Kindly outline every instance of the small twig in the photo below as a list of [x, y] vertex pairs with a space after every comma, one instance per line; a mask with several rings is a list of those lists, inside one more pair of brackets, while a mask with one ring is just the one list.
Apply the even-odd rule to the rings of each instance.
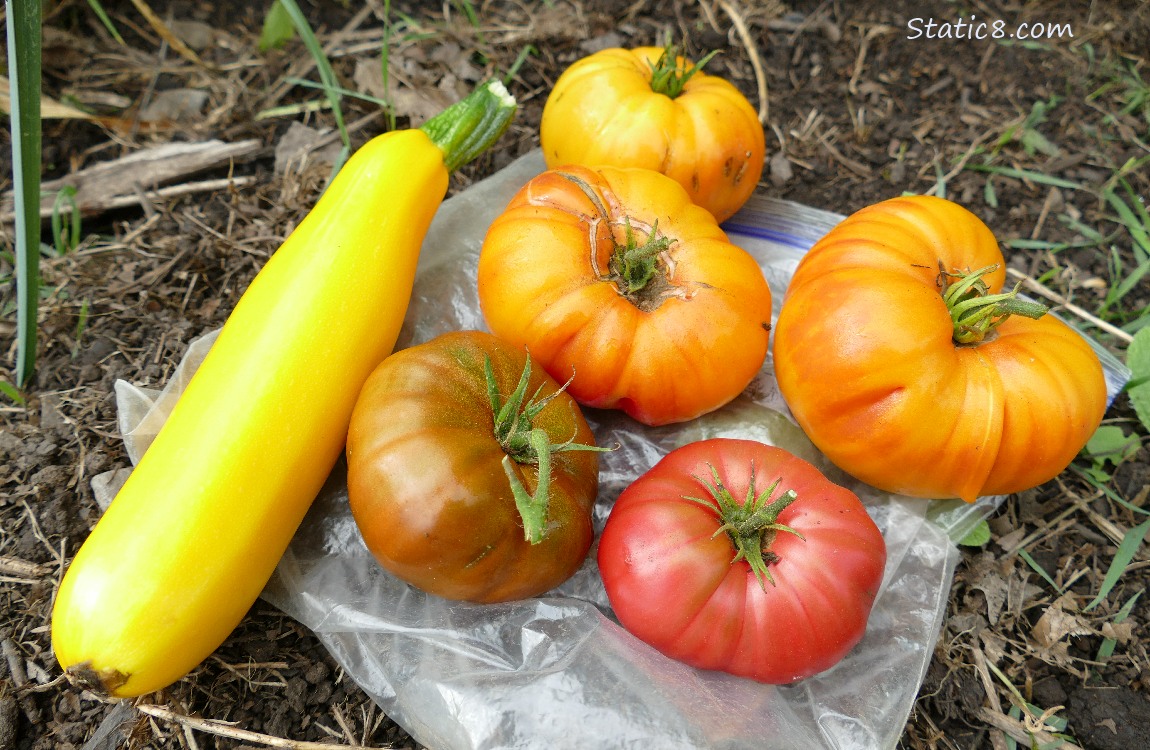
[[178, 724], [182, 726], [215, 735], [248, 742], [256, 742], [267, 746], [292, 750], [345, 750], [349, 745], [339, 744], [292, 740], [241, 729], [223, 721], [188, 716], [176, 713], [162, 706], [147, 704], [139, 704], [134, 707], [146, 715]]
[[0, 644], [0, 648], [8, 664], [10, 679], [17, 689], [23, 688], [28, 681], [27, 673], [24, 666], [23, 659], [14, 641], [10, 638], [5, 638]]
[[708, 23], [713, 31], [717, 34], [723, 34], [723, 31], [719, 28], [715, 14], [711, 3], [709, 3], [705, 0], [699, 0], [699, 5], [706, 17]]
[[[1002, 714], [1002, 707], [987, 667], [985, 655], [981, 648], [975, 648], [971, 651], [976, 669], [981, 681], [991, 709], [996, 713]], [[994, 750], [1006, 750], [1007, 745], [1001, 731], [991, 734], [991, 740]]]
[[[1004, 549], [1005, 556], [1013, 555], [1047, 535], [1057, 535], [1060, 531], [1054, 528], [1073, 514], [1088, 507], [1088, 503], [1100, 497], [1101, 493], [1096, 493], [1088, 498], [1070, 492], [1067, 488], [1063, 487], [1065, 492], [1074, 498], [1074, 503], [1062, 510], [1059, 514], [1045, 522], [1019, 542]], [[1061, 528], [1066, 528], [1064, 524]]]
[[1056, 303], [1063, 308], [1103, 330], [1128, 343], [1133, 340], [1133, 336], [1111, 324], [1102, 320], [1080, 307], [1070, 302], [1064, 297], [1048, 289], [1036, 280], [1013, 268], [1007, 268], [1007, 274], [1023, 282], [1026, 288]]
[[765, 125], [768, 121], [769, 112], [768, 91], [765, 73], [756, 45], [741, 14], [729, 3], [725, 0], [720, 0], [720, 5], [731, 20], [746, 50], [755, 74], [759, 101], [758, 118], [761, 124]]
[[872, 39], [879, 35], [893, 32], [895, 29], [890, 26], [879, 24], [870, 27], [863, 34], [852, 74], [848, 82], [848, 91], [853, 95], [857, 95], [857, 85], [863, 69], [870, 44]]
[[1044, 201], [1034, 227], [1030, 235], [1030, 239], [1037, 239], [1043, 227], [1052, 207], [1055, 197], [1059, 194], [1056, 187], [1051, 186]]
[[1083, 750], [1081, 747], [1068, 740], [1062, 740], [1050, 733], [1042, 730], [1031, 733], [1028, 728], [1023, 722], [986, 707], [982, 707], [979, 713], [981, 718], [988, 723], [1009, 735], [1017, 741], [1029, 746], [1032, 740], [1036, 740], [1040, 745], [1060, 748], [1060, 750]]
[[863, 178], [868, 178], [872, 175], [872, 171], [865, 165], [844, 155], [831, 141], [831, 131], [826, 131], [818, 137], [818, 141], [835, 160], [851, 171]]
[[[256, 183], [258, 179], [254, 176], [237, 175], [232, 177], [185, 183], [146, 191], [143, 197], [161, 200], [202, 192], [211, 192], [231, 188], [245, 187]], [[140, 205], [141, 197], [137, 195], [118, 196], [101, 205], [101, 209], [108, 210]]]
[[[34, 535], [44, 546], [55, 559], [58, 553], [44, 534], [37, 519], [33, 510], [27, 501], [26, 497], [21, 497], [20, 499], [24, 509], [26, 511]], [[57, 564], [62, 563], [57, 557]]]
[[351, 746], [359, 747], [360, 745], [338, 705], [332, 705], [331, 710], [337, 723], [340, 727]]
[[52, 568], [48, 566], [33, 563], [17, 558], [6, 556], [0, 556], [0, 574], [11, 575], [26, 578], [39, 578], [48, 576], [52, 573]]
[[960, 158], [953, 168], [940, 179], [936, 179], [933, 186], [924, 194], [929, 195], [933, 195], [937, 193], [940, 185], [945, 185], [963, 170], [970, 159], [975, 155], [982, 144], [994, 133], [994, 129], [989, 129], [977, 137], [971, 144]]
[[144, 0], [130, 0], [137, 10], [168, 45], [182, 57], [193, 64], [206, 68], [212, 67], [207, 64], [175, 34], [171, 30], [168, 26], [153, 10]]

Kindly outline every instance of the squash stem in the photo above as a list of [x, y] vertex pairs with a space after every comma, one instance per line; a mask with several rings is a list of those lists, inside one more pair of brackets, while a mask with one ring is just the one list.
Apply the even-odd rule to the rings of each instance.
[[[484, 365], [487, 394], [492, 411], [494, 426], [494, 436], [506, 454], [501, 462], [523, 524], [525, 539], [534, 545], [545, 537], [547, 513], [550, 499], [551, 459], [553, 454], [574, 450], [605, 451], [609, 449], [574, 442], [570, 439], [560, 444], [551, 443], [549, 435], [544, 429], [535, 427], [531, 421], [570, 384], [570, 380], [551, 394], [541, 397], [543, 385], [527, 398], [532, 360], [528, 357], [522, 374], [515, 388], [505, 401], [499, 391], [490, 357], [485, 357]], [[537, 468], [535, 494], [528, 493], [514, 464], [535, 464]]]
[[1010, 315], [1019, 315], [1033, 319], [1041, 318], [1049, 309], [1040, 303], [1017, 298], [1021, 284], [1016, 285], [1010, 292], [991, 294], [988, 286], [982, 278], [998, 268], [997, 264], [964, 273], [946, 271], [940, 260], [939, 285], [943, 299], [950, 313], [953, 325], [953, 341], [961, 345], [974, 345], [986, 340]]
[[420, 128], [443, 152], [445, 165], [449, 172], [453, 172], [476, 158], [493, 144], [507, 129], [517, 109], [517, 102], [499, 79], [493, 79], [480, 86], [465, 98], [455, 103], [424, 123]]
[[722, 482], [714, 465], [708, 464], [712, 480], [695, 477], [707, 490], [710, 497], [704, 499], [684, 495], [683, 499], [700, 504], [717, 514], [722, 523], [711, 538], [726, 532], [736, 551], [731, 564], [745, 559], [762, 588], [766, 592], [766, 582], [776, 585], [768, 567], [780, 558], [769, 549], [778, 531], [789, 533], [805, 541], [801, 533], [777, 520], [780, 513], [798, 498], [794, 490], [788, 490], [772, 500], [772, 496], [781, 483], [781, 477], [760, 494], [755, 493], [755, 469], [752, 463], [746, 499], [740, 504]]

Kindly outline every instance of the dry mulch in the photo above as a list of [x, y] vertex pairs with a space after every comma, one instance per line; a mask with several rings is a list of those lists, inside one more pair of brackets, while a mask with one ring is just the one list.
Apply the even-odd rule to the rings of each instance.
[[[1150, 191], [1150, 90], [1146, 89], [1150, 12], [1148, 4], [973, 1], [964, 16], [1071, 24], [1074, 38], [1034, 45], [906, 37], [910, 18], [958, 19], [960, 7], [936, 2], [926, 11], [909, 2], [637, 2], [625, 7], [603, 0], [558, 0], [546, 3], [392, 2], [393, 20], [405, 14], [410, 24], [392, 39], [391, 57], [398, 126], [417, 123], [488, 75], [507, 71], [524, 48], [531, 50], [509, 86], [522, 103], [520, 116], [496, 149], [452, 178], [454, 193], [538, 146], [538, 123], [547, 92], [565, 66], [595, 48], [659, 43], [670, 32], [694, 57], [721, 47], [708, 71], [728, 77], [765, 111], [770, 159], [761, 191], [843, 214], [904, 191], [943, 193], [975, 210], [1002, 238], [1081, 244], [1085, 228], [1109, 238], [1100, 247], [1008, 248], [1009, 265], [1088, 311], [1098, 311], [1110, 286], [1113, 257], [1132, 265], [1131, 244], [1098, 192], [1119, 171], [1143, 202]], [[0, 748], [78, 748], [90, 739], [112, 707], [65, 683], [52, 656], [47, 627], [54, 586], [98, 515], [89, 483], [95, 475], [129, 465], [118, 438], [112, 389], [117, 378], [152, 387], [164, 383], [190, 340], [220, 325], [251, 278], [314, 201], [328, 176], [331, 112], [309, 106], [322, 95], [288, 79], [316, 77], [299, 42], [262, 54], [255, 49], [267, 3], [151, 3], [181, 47], [148, 23], [133, 2], [103, 3], [125, 42], [113, 40], [85, 2], [65, 0], [45, 8], [44, 93], [57, 101], [82, 105], [100, 118], [45, 121], [45, 179], [61, 178], [153, 145], [221, 142], [189, 158], [200, 167], [173, 177], [138, 171], [92, 182], [82, 200], [105, 203], [83, 219], [84, 240], [72, 253], [45, 256], [39, 370], [25, 406], [4, 403], [0, 414]], [[1087, 613], [1124, 533], [1143, 519], [1070, 469], [1052, 482], [1010, 498], [991, 520], [992, 541], [962, 553], [938, 647], [900, 744], [907, 748], [1002, 748], [1027, 737], [1026, 722], [1011, 718], [1011, 684], [1036, 710], [1064, 720], [1068, 742], [1098, 750], [1150, 747], [1150, 666], [1145, 597], [1118, 623], [1119, 607], [1148, 585], [1150, 557], [1142, 546], [1107, 599]], [[222, 648], [186, 679], [148, 700], [178, 714], [222, 720], [270, 737], [402, 748], [416, 745], [347, 678], [307, 630], [261, 601]], [[376, 96], [384, 93], [379, 63], [383, 2], [304, 5], [345, 87]], [[125, 727], [130, 747], [185, 748], [242, 747], [251, 740], [217, 738], [165, 717], [132, 711]], [[1144, 507], [1150, 487], [1150, 452], [1144, 446], [1116, 467], [1104, 464], [1110, 491], [1127, 504]], [[346, 97], [345, 113], [357, 145], [386, 126], [377, 106]], [[14, 361], [14, 285], [0, 287], [0, 348]], [[1119, 324], [1150, 304], [1150, 286], [1143, 280], [1108, 316]], [[976, 171], [993, 154], [995, 164], [1070, 181], [1083, 189]], [[1146, 440], [1127, 399], [1119, 396], [1107, 419]], [[1121, 356], [1126, 341], [1082, 322], [1085, 329]], [[1104, 638], [1115, 642], [1112, 656], [1098, 658]]]

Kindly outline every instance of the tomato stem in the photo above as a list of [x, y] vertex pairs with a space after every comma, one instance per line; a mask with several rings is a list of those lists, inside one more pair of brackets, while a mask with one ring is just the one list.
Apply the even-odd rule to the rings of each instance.
[[645, 288], [659, 270], [658, 263], [659, 255], [667, 250], [674, 240], [658, 234], [658, 221], [652, 226], [645, 242], [640, 245], [636, 239], [629, 216], [624, 219], [625, 244], [616, 247], [609, 264], [609, 268], [624, 295], [629, 297], [636, 294]]
[[493, 79], [481, 85], [465, 98], [453, 104], [423, 124], [420, 128], [444, 153], [444, 162], [449, 172], [453, 172], [461, 166], [470, 162], [490, 147], [506, 130], [515, 114], [517, 106], [515, 99], [498, 79]]
[[703, 59], [687, 68], [682, 67], [689, 61], [680, 60], [676, 46], [668, 41], [656, 63], [647, 63], [651, 69], [651, 77], [650, 86], [652, 91], [663, 94], [673, 99], [679, 96], [692, 76], [703, 68], [720, 50], [715, 50], [707, 54]]
[[722, 523], [712, 536], [725, 532], [736, 549], [731, 565], [743, 559], [748, 563], [762, 588], [766, 592], [766, 582], [776, 585], [768, 567], [780, 558], [769, 549], [778, 531], [789, 533], [805, 541], [801, 533], [777, 520], [780, 513], [798, 498], [794, 490], [788, 490], [772, 500], [772, 496], [782, 482], [780, 477], [759, 495], [755, 491], [755, 468], [752, 461], [747, 493], [743, 503], [737, 502], [722, 481], [713, 465], [707, 464], [711, 474], [711, 480], [694, 476], [707, 490], [711, 497], [704, 499], [683, 495], [684, 499], [697, 503], [717, 513]]
[[[486, 356], [484, 362], [486, 389], [494, 421], [494, 436], [506, 453], [501, 464], [509, 482], [513, 497], [523, 523], [525, 539], [532, 544], [540, 542], [546, 534], [546, 521], [550, 498], [551, 464], [552, 454], [568, 451], [605, 451], [609, 449], [572, 442], [573, 438], [559, 444], [551, 443], [549, 434], [543, 429], [532, 426], [533, 419], [553, 400], [569, 386], [570, 380], [552, 393], [541, 397], [544, 385], [540, 386], [530, 398], [526, 398], [531, 374], [531, 357], [527, 358], [522, 374], [515, 388], [505, 401], [499, 392], [490, 356]], [[516, 464], [535, 464], [537, 477], [534, 495], [528, 493], [519, 475]]]
[[1021, 284], [1016, 285], [1010, 292], [991, 294], [983, 276], [998, 269], [998, 264], [967, 272], [948, 272], [940, 261], [938, 282], [943, 299], [947, 306], [953, 323], [953, 340], [960, 345], [977, 344], [985, 340], [1012, 314], [1034, 319], [1040, 318], [1048, 312], [1048, 308], [1039, 303], [1017, 298]]
[[[600, 217], [590, 221], [590, 235], [591, 263], [599, 280], [615, 284], [620, 294], [644, 311], [655, 309], [669, 296], [682, 296], [681, 291], [674, 288], [670, 281], [673, 265], [666, 254], [676, 239], [659, 235], [657, 219], [652, 226], [624, 215], [621, 221], [613, 217], [602, 199], [590, 184], [575, 174], [558, 172], [560, 176], [576, 185], [594, 206]], [[598, 266], [597, 227], [600, 221], [611, 228], [611, 237], [614, 249], [608, 262], [608, 273], [600, 276]], [[614, 228], [621, 225], [624, 230], [624, 241], [621, 245], [615, 238]], [[633, 230], [636, 224], [646, 235], [646, 240], [640, 245]]]

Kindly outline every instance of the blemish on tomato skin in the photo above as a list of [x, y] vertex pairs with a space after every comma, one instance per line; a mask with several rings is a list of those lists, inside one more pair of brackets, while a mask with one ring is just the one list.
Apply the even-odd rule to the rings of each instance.
[[747, 150], [744, 154], [744, 160], [740, 165], [738, 170], [732, 180], [732, 185], [738, 185], [745, 173], [751, 158], [751, 152]]

